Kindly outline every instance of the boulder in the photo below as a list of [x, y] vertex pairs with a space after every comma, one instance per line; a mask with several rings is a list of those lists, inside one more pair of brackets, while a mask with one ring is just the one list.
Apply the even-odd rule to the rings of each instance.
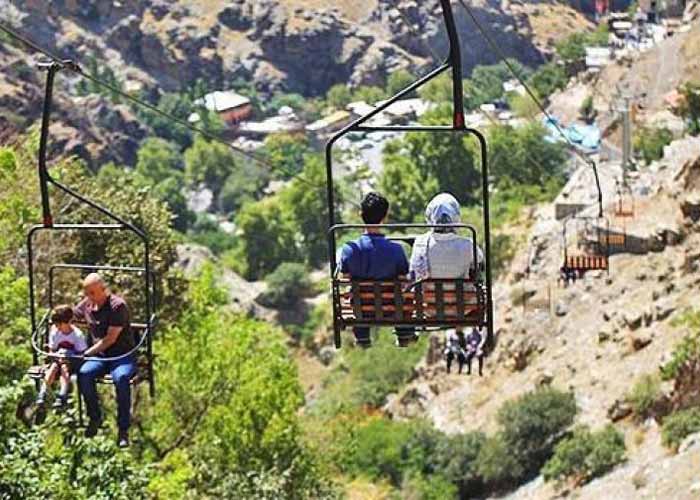
[[676, 309], [676, 306], [672, 300], [669, 299], [659, 302], [654, 305], [654, 317], [656, 321], [662, 321], [669, 317]]
[[697, 448], [700, 449], [700, 433], [695, 433], [688, 436], [684, 439], [679, 447], [678, 452], [680, 454]]
[[331, 346], [324, 346], [319, 350], [318, 355], [318, 359], [326, 366], [330, 365], [336, 355], [336, 349]]
[[652, 337], [650, 333], [646, 331], [642, 332], [638, 332], [632, 335], [630, 339], [631, 346], [634, 351], [638, 351], [643, 349], [647, 346], [653, 341]]
[[134, 14], [123, 19], [110, 29], [109, 29], [105, 35], [107, 43], [120, 51], [125, 60], [130, 61], [141, 61], [141, 52], [140, 48], [142, 35], [141, 26], [141, 19]]
[[544, 371], [537, 376], [535, 380], [535, 385], [539, 387], [543, 386], [547, 386], [551, 385], [554, 379], [554, 375], [548, 371]]
[[623, 319], [626, 326], [632, 330], [636, 330], [642, 326], [643, 318], [643, 313], [638, 311], [628, 311], [623, 314]]
[[607, 413], [609, 419], [613, 422], [617, 422], [627, 417], [632, 414], [633, 410], [631, 406], [627, 402], [623, 400], [615, 400], [611, 407], [609, 408]]
[[569, 310], [569, 306], [565, 303], [560, 301], [556, 304], [555, 309], [555, 314], [560, 317], [566, 316], [568, 314]]
[[682, 201], [680, 207], [684, 218], [688, 218], [694, 222], [698, 222], [700, 219], [700, 193], [693, 193], [686, 196]]

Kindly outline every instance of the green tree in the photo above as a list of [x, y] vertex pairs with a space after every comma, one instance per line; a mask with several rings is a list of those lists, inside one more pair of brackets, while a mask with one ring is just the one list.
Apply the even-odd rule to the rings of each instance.
[[427, 203], [439, 190], [438, 180], [433, 175], [423, 175], [411, 160], [400, 153], [400, 149], [387, 145], [384, 154], [384, 166], [378, 184], [379, 191], [383, 193], [391, 202], [391, 207], [388, 219], [393, 222], [406, 222], [421, 221]]
[[[150, 127], [157, 136], [177, 144], [180, 148], [184, 149], [190, 146], [192, 142], [192, 137], [190, 132], [187, 128], [173, 122], [168, 118], [145, 108], [139, 107], [136, 110], [137, 115], [142, 119], [144, 123]], [[157, 104], [158, 109], [181, 120], [187, 120], [195, 108], [188, 94], [168, 93], [164, 93], [159, 98]], [[149, 101], [147, 94], [140, 96]]]
[[[470, 97], [468, 107], [475, 108], [482, 104], [500, 99], [504, 94], [503, 83], [513, 78], [511, 71], [504, 62], [493, 65], [480, 65], [475, 67], [466, 88]], [[530, 70], [515, 60], [509, 59], [509, 63], [519, 77], [525, 80], [529, 74]]]
[[[417, 132], [408, 133], [402, 145], [406, 155], [426, 179], [432, 178], [436, 179], [440, 191], [450, 192], [462, 203], [468, 205], [477, 201], [476, 195], [481, 182], [480, 159], [475, 141], [468, 135], [456, 133], [452, 134], [429, 134]], [[443, 106], [429, 112], [422, 117], [421, 122], [427, 125], [434, 125], [450, 123], [451, 119], [451, 111]]]
[[328, 258], [327, 241], [328, 217], [327, 192], [322, 188], [326, 181], [325, 163], [320, 155], [307, 155], [301, 177], [294, 178], [288, 187], [280, 193], [281, 201], [297, 236], [297, 240], [305, 262], [312, 267], [316, 267]]
[[542, 472], [546, 481], [556, 480], [560, 482], [569, 478], [579, 485], [606, 474], [625, 459], [625, 445], [624, 436], [611, 425], [608, 425], [600, 431], [592, 432], [586, 427], [582, 426], [575, 429], [570, 437], [564, 439], [556, 445], [553, 456], [544, 466]]
[[24, 375], [31, 362], [31, 358], [28, 347], [31, 330], [29, 315], [27, 308], [28, 300], [28, 279], [17, 276], [15, 271], [8, 265], [0, 268], [0, 324], [4, 325], [0, 331], [0, 341], [3, 346], [0, 356], [0, 387], [14, 380], [21, 379]]
[[403, 90], [415, 81], [416, 79], [410, 72], [404, 69], [392, 72], [387, 78], [386, 89], [386, 93], [392, 96]]
[[311, 287], [311, 282], [309, 276], [309, 271], [303, 264], [288, 262], [281, 264], [271, 273], [264, 278], [267, 285], [267, 290], [263, 295], [263, 302], [274, 307], [289, 308], [299, 304], [304, 296], [308, 293]]
[[302, 134], [275, 134], [267, 137], [264, 144], [264, 154], [272, 166], [273, 174], [277, 177], [284, 179], [288, 179], [292, 176], [302, 171], [304, 166], [304, 157], [312, 151], [308, 138]]
[[336, 84], [329, 89], [326, 95], [326, 101], [329, 106], [338, 109], [343, 109], [351, 102], [353, 97], [352, 92], [346, 84]]
[[640, 127], [635, 130], [633, 141], [634, 150], [639, 153], [647, 166], [654, 161], [662, 158], [664, 147], [671, 143], [673, 139], [673, 134], [668, 128], [644, 127]]
[[529, 83], [539, 97], [546, 100], [553, 93], [566, 87], [568, 80], [564, 67], [556, 62], [549, 62], [539, 67], [529, 78]]
[[373, 86], [361, 86], [354, 90], [353, 95], [353, 101], [362, 101], [366, 102], [370, 104], [375, 104], [380, 101], [386, 98], [387, 96], [385, 91], [379, 87]]
[[639, 378], [625, 398], [632, 408], [635, 415], [640, 422], [649, 417], [654, 408], [661, 396], [661, 387], [660, 389], [661, 380], [657, 374], [647, 374]]
[[452, 102], [453, 92], [452, 79], [447, 73], [443, 73], [418, 89], [418, 94], [421, 99], [428, 101], [432, 103], [441, 104]]
[[220, 193], [225, 179], [236, 169], [236, 160], [230, 148], [218, 142], [211, 142], [201, 137], [197, 137], [191, 147], [185, 151], [184, 159], [185, 163], [185, 180], [188, 185], [194, 187], [203, 185], [211, 189], [216, 198]]
[[256, 483], [250, 472], [277, 471], [282, 477], [283, 497], [292, 499], [312, 497], [320, 486], [318, 471], [301, 438], [297, 412], [304, 399], [298, 380], [295, 363], [290, 362], [282, 333], [262, 323], [237, 317], [222, 311], [228, 300], [227, 294], [215, 285], [216, 273], [214, 267], [205, 267], [188, 294], [186, 308], [179, 323], [171, 327], [165, 336], [169, 340], [161, 345], [157, 368], [160, 374], [159, 397], [148, 413], [149, 428], [145, 437], [155, 454], [162, 459], [179, 449], [186, 448], [194, 466], [193, 485], [200, 494], [212, 494], [219, 490], [221, 484], [235, 482], [238, 488], [260, 488], [254, 496], [259, 498], [265, 485]]
[[505, 179], [521, 185], [543, 185], [550, 179], [558, 179], [563, 180], [565, 166], [568, 158], [564, 147], [560, 144], [547, 141], [545, 128], [536, 123], [532, 123], [522, 127], [498, 126], [490, 127], [488, 131], [488, 142], [491, 154], [490, 161], [490, 173], [503, 184]]
[[243, 206], [236, 216], [236, 225], [238, 232], [237, 245], [229, 259], [229, 263], [233, 263], [236, 270], [249, 279], [259, 279], [273, 271], [280, 264], [284, 262], [304, 260], [297, 239], [297, 229], [288, 210], [278, 194]]
[[574, 395], [551, 388], [542, 388], [526, 394], [514, 400], [505, 403], [499, 410], [497, 418], [502, 430], [500, 435], [509, 454], [515, 459], [522, 469], [525, 476], [537, 472], [550, 456], [554, 447], [563, 434], [573, 422], [577, 409]]
[[[153, 193], [166, 203], [175, 216], [173, 223], [176, 230], [185, 231], [194, 220], [194, 216], [188, 208], [185, 193], [185, 187], [183, 171], [183, 159], [176, 145], [160, 138], [149, 138], [144, 141], [138, 151], [135, 172], [143, 183], [153, 188]], [[104, 166], [100, 173], [102, 178], [106, 176]], [[114, 171], [108, 170], [109, 175], [113, 175]]]

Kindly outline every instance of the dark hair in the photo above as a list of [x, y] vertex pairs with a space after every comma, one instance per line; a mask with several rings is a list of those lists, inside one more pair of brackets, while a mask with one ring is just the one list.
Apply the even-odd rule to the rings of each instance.
[[67, 305], [59, 305], [52, 310], [50, 319], [53, 324], [68, 323], [72, 321], [74, 316], [73, 310], [71, 306]]
[[387, 199], [381, 195], [375, 192], [369, 192], [364, 198], [361, 203], [361, 213], [364, 223], [369, 224], [380, 224], [387, 214], [389, 209], [389, 203]]

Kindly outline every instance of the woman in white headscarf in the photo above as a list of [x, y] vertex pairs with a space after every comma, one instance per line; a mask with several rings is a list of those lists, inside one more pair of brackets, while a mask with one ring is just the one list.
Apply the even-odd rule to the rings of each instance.
[[[470, 278], [470, 273], [474, 268], [474, 243], [471, 238], [458, 235], [454, 229], [446, 227], [433, 229], [426, 233], [417, 237], [414, 245], [410, 262], [410, 268], [415, 280], [420, 280], [429, 278], [440, 279], [447, 279]], [[461, 220], [459, 203], [454, 196], [448, 193], [441, 193], [434, 197], [427, 206], [425, 213], [427, 223], [438, 225], [459, 224]], [[477, 254], [478, 264], [483, 263], [483, 254], [477, 246]]]

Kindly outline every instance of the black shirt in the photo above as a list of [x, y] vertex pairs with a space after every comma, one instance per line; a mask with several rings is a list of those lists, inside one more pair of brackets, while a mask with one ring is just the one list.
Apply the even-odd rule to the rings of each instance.
[[106, 357], [116, 357], [127, 353], [135, 347], [136, 339], [131, 329], [129, 309], [125, 301], [117, 295], [110, 294], [106, 302], [100, 307], [93, 303], [87, 298], [83, 299], [75, 308], [75, 315], [78, 320], [83, 320], [87, 323], [92, 342], [95, 343], [106, 336], [109, 327], [123, 327], [114, 344], [100, 354]]

